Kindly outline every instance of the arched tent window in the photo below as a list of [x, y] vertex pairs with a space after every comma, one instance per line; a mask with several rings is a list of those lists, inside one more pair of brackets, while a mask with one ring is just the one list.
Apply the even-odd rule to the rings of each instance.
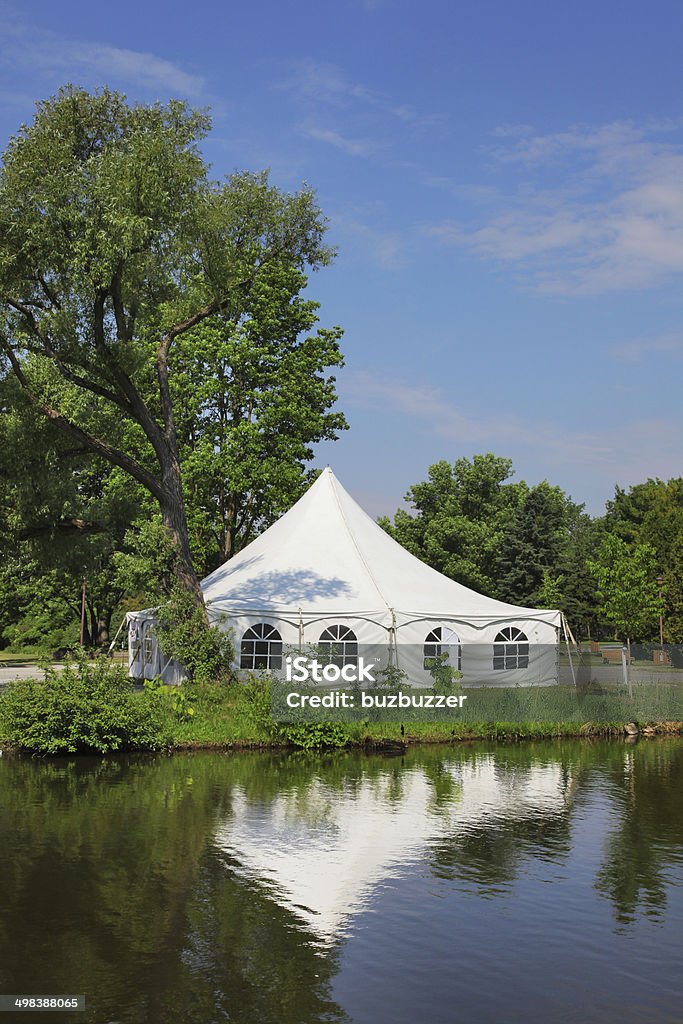
[[501, 630], [495, 638], [494, 647], [493, 666], [494, 670], [510, 670], [524, 668], [528, 668], [529, 662], [529, 651], [528, 636], [517, 627], [509, 626]]
[[282, 653], [283, 647], [281, 635], [275, 627], [266, 623], [261, 623], [248, 628], [242, 637], [240, 655], [240, 668], [245, 669], [264, 669], [268, 670], [281, 669], [282, 665]]
[[343, 625], [333, 625], [326, 628], [320, 636], [318, 645], [322, 657], [327, 664], [337, 665], [341, 667], [348, 664], [357, 665], [358, 659], [358, 646], [356, 634], [348, 627]]
[[423, 666], [426, 671], [430, 671], [441, 661], [451, 668], [461, 670], [461, 653], [459, 637], [450, 627], [436, 627], [425, 638], [423, 650]]

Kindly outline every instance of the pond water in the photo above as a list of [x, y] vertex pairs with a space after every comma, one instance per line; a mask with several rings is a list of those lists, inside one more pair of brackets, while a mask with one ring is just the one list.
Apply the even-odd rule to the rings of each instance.
[[86, 1012], [52, 1015], [3, 1013], [2, 1024], [18, 1019], [131, 1024], [345, 1022], [383, 1024], [506, 1024], [546, 1022], [680, 1022], [683, 1017], [683, 741], [676, 739], [635, 743], [574, 741], [410, 750], [405, 756], [261, 754], [194, 754], [174, 757], [54, 760], [0, 759], [0, 994], [85, 994]]

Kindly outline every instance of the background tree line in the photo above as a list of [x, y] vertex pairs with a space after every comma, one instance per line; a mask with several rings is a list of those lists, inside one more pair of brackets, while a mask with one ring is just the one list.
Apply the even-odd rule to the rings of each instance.
[[[591, 517], [558, 486], [513, 481], [512, 461], [489, 453], [431, 465], [426, 480], [408, 489], [405, 508], [379, 523], [406, 548], [435, 569], [488, 596], [522, 606], [561, 608], [578, 636], [607, 639], [625, 634], [613, 602], [635, 600], [636, 609], [624, 612], [631, 640], [656, 640], [660, 607], [663, 613], [665, 643], [683, 643], [683, 479], [649, 480], [625, 490], [618, 487], [603, 516]], [[124, 473], [73, 447], [26, 403], [8, 377], [0, 386], [0, 491], [3, 506], [0, 577], [0, 646], [16, 649], [26, 646], [61, 648], [79, 639], [81, 580], [86, 577], [87, 642], [107, 643], [112, 626], [126, 610], [154, 601], [171, 588], [173, 563], [158, 509]], [[318, 379], [319, 412], [295, 430], [290, 416], [282, 437], [284, 410], [274, 417], [278, 373], [274, 368], [271, 389], [263, 383], [249, 419], [226, 417], [221, 405], [230, 393], [233, 405], [246, 402], [245, 392], [219, 389], [217, 374], [208, 372], [191, 392], [182, 434], [190, 465], [185, 484], [191, 544], [199, 576], [206, 574], [246, 544], [297, 499], [312, 479], [310, 443], [345, 427], [342, 414], [328, 411], [334, 395], [330, 381]], [[233, 342], [224, 339], [222, 374], [268, 373], [235, 358]], [[273, 438], [269, 440], [254, 411], [260, 401], [273, 420]], [[326, 340], [315, 358], [335, 362], [341, 356]], [[301, 387], [313, 387], [314, 377], [305, 359]], [[614, 590], [603, 594], [604, 573], [616, 577]], [[208, 337], [194, 352], [219, 346], [217, 337]], [[251, 446], [239, 440], [254, 430]], [[188, 378], [201, 369], [188, 364]]]
[[488, 596], [516, 605], [558, 608], [564, 612], [574, 632], [582, 637], [630, 639], [644, 641], [658, 639], [660, 610], [664, 621], [664, 642], [683, 643], [683, 477], [665, 482], [654, 478], [625, 490], [618, 486], [603, 516], [591, 517], [559, 487], [544, 481], [532, 488], [523, 481], [513, 481], [512, 461], [489, 453], [431, 465], [426, 480], [411, 487], [405, 497], [408, 509], [399, 509], [391, 520], [382, 518], [381, 525], [399, 542], [435, 569]]

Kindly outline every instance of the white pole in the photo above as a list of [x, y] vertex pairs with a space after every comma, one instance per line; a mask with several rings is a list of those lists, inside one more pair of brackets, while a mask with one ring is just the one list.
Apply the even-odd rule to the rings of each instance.
[[571, 650], [567, 633], [568, 633], [568, 625], [563, 611], [561, 614], [561, 619], [565, 641], [569, 658], [569, 662], [574, 686], [577, 687], [577, 683], [572, 660]]

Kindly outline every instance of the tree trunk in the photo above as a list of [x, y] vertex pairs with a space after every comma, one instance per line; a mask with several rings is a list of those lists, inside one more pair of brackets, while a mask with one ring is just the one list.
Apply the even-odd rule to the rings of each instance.
[[87, 603], [86, 626], [86, 646], [93, 648], [97, 642], [97, 611], [94, 603], [88, 600]]
[[169, 532], [175, 547], [175, 574], [182, 587], [191, 594], [202, 611], [207, 626], [208, 620], [199, 581], [193, 565], [190, 550], [180, 467], [177, 458], [170, 457], [162, 468], [163, 498], [160, 502], [163, 524]]
[[110, 639], [110, 628], [112, 611], [99, 609], [97, 615], [95, 641], [98, 647], [105, 647], [109, 645]]
[[226, 561], [233, 557], [235, 550], [236, 522], [236, 499], [234, 494], [229, 494], [223, 510], [223, 539], [222, 550], [223, 560]]

